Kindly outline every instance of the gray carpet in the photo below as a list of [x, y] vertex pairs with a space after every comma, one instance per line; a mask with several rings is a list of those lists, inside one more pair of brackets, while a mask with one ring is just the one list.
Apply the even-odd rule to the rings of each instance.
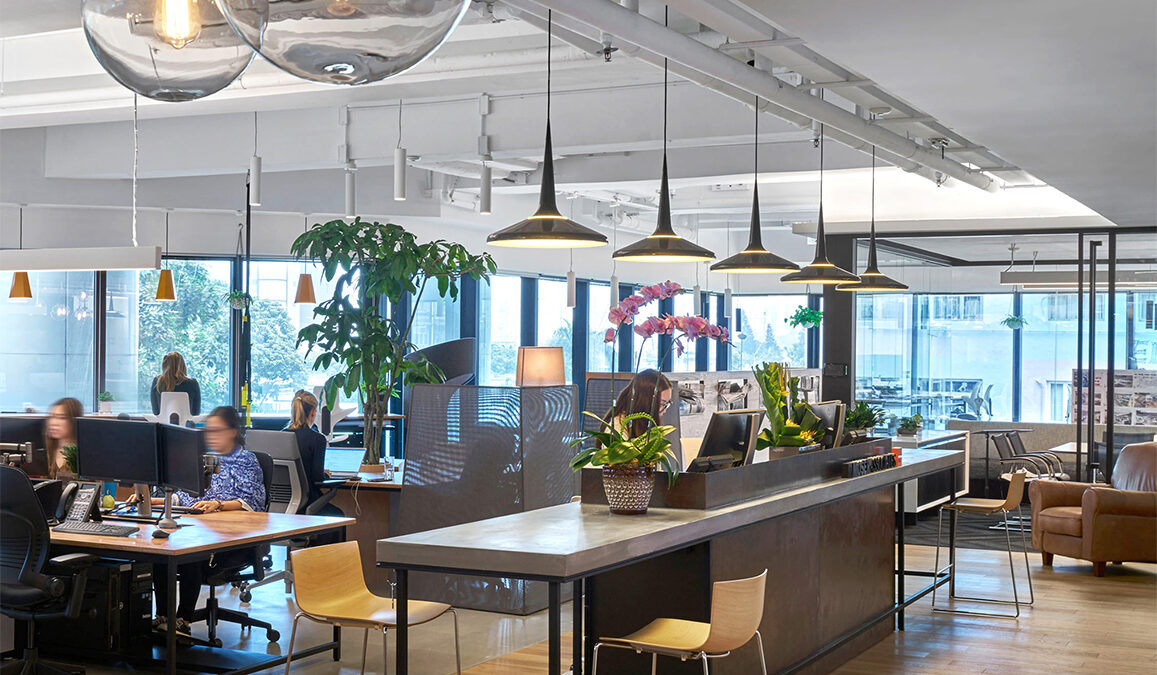
[[[1006, 551], [1006, 538], [1004, 530], [991, 530], [987, 528], [1003, 520], [998, 516], [980, 516], [969, 514], [958, 514], [956, 542], [958, 548]], [[935, 546], [937, 542], [937, 514], [935, 510], [920, 514], [916, 526], [910, 525], [905, 528], [905, 544]], [[1014, 552], [1021, 550], [1020, 532], [1013, 521], [1010, 533]], [[949, 514], [945, 513], [941, 545], [947, 547], [948, 543]], [[1025, 541], [1031, 551], [1031, 528], [1027, 519], [1024, 525]], [[1023, 513], [1028, 516], [1030, 511], [1026, 508]]]

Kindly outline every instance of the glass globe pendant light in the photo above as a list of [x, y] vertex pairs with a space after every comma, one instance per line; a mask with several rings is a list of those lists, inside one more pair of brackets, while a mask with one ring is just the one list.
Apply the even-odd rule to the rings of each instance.
[[175, 102], [199, 99], [224, 89], [246, 69], [255, 54], [226, 21], [215, 0], [85, 0], [82, 9], [82, 23], [87, 40], [97, 61], [116, 81], [132, 91], [155, 100]]
[[[643, 239], [616, 250], [613, 254], [613, 259], [643, 262], [700, 262], [713, 260], [715, 256], [713, 252], [681, 237], [673, 230], [671, 216], [667, 160], [668, 94], [668, 60], [664, 57], [663, 114], [663, 161], [660, 188], [659, 207], [656, 228], [652, 234]], [[668, 11], [665, 7], [665, 26], [668, 25]]]
[[753, 189], [753, 198], [748, 245], [746, 249], [712, 265], [710, 270], [731, 273], [778, 273], [799, 271], [799, 266], [791, 261], [771, 253], [764, 248], [761, 237], [761, 222], [758, 192], [758, 137], [759, 101], [757, 96], [755, 103], [755, 153]]
[[277, 67], [300, 78], [330, 84], [356, 85], [379, 81], [398, 74], [418, 64], [438, 48], [458, 24], [469, 6], [469, 0], [216, 0], [226, 18], [246, 43]]
[[604, 235], [563, 216], [559, 210], [556, 201], [550, 119], [552, 28], [552, 11], [548, 9], [547, 56], [547, 108], [546, 133], [540, 190], [540, 200], [538, 210], [528, 218], [491, 234], [487, 237], [487, 243], [494, 246], [528, 248], [588, 248], [606, 245], [607, 239]]
[[874, 220], [875, 208], [875, 177], [876, 159], [875, 146], [872, 148], [871, 212], [870, 237], [867, 266], [864, 272], [859, 275], [859, 281], [836, 286], [837, 291], [856, 291], [889, 292], [908, 290], [908, 286], [881, 273], [878, 268], [875, 224]]
[[800, 283], [805, 284], [814, 283], [824, 285], [842, 284], [859, 281], [859, 277], [837, 266], [828, 260], [826, 253], [826, 243], [823, 214], [823, 169], [824, 125], [821, 123], [819, 140], [820, 160], [819, 183], [820, 200], [817, 226], [815, 256], [812, 262], [801, 270], [781, 277], [780, 281], [784, 283]]

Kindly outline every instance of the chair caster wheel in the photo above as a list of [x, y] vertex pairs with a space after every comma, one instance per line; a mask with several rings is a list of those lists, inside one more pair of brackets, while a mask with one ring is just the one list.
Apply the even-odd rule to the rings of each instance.
[[251, 602], [252, 597], [252, 593], [248, 590], [244, 590], [240, 595], [240, 601], [247, 604]]
[[271, 629], [266, 632], [267, 641], [272, 642], [277, 642], [280, 638], [280, 634], [277, 630]]
[[220, 638], [214, 638], [209, 641], [211, 645], [216, 648], [220, 648], [224, 645]]

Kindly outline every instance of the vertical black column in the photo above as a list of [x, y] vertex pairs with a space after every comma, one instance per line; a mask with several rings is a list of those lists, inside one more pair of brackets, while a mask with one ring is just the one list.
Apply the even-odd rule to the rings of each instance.
[[[806, 333], [806, 367], [810, 369], [815, 369], [820, 367], [821, 361], [821, 333], [819, 328], [812, 326], [808, 326]], [[812, 293], [807, 295], [807, 305], [809, 309], [816, 310], [820, 310], [822, 303], [822, 295]]]
[[[244, 365], [240, 357], [232, 359], [232, 384], [231, 388], [232, 398], [232, 404], [236, 409], [241, 410], [241, 394], [244, 377], [243, 372]], [[240, 346], [244, 338], [242, 315], [238, 312], [230, 311], [231, 350], [236, 354], [240, 354]], [[231, 291], [243, 290], [244, 285], [243, 273], [244, 267], [244, 259], [242, 255], [238, 254], [232, 258], [231, 271]]]
[[1105, 401], [1106, 421], [1105, 441], [1106, 451], [1104, 464], [1101, 469], [1107, 482], [1110, 480], [1114, 463], [1114, 429], [1115, 363], [1115, 342], [1116, 322], [1115, 318], [1116, 300], [1116, 233], [1110, 232], [1108, 236], [1107, 265], [1108, 270], [1107, 327], [1106, 376], [1106, 397]]
[[[696, 370], [702, 372], [710, 370], [711, 366], [710, 351], [712, 341], [708, 338], [698, 338], [695, 342], [695, 366]], [[695, 309], [696, 313], [700, 316], [705, 317], [709, 316], [710, 293], [701, 293], [701, 299], [700, 306]]]
[[1130, 291], [1126, 293], [1125, 331], [1126, 357], [1125, 370], [1131, 370], [1137, 369], [1135, 342], [1135, 314], [1136, 308], [1135, 293]]
[[[634, 365], [633, 356], [633, 334], [632, 325], [625, 324], [619, 328], [618, 337], [618, 372], [633, 372]], [[620, 288], [618, 301], [625, 299], [634, 293], [634, 289], [631, 285], [620, 283]]]
[[[1022, 407], [1022, 363], [1023, 327], [1012, 331], [1013, 348], [1012, 353], [1012, 420], [1017, 422], [1021, 421]], [[1013, 293], [1013, 301], [1012, 316], [1022, 316], [1023, 295], [1018, 291]]]
[[537, 277], [521, 277], [521, 336], [520, 345], [525, 346], [535, 346], [537, 342]]
[[[585, 375], [588, 369], [589, 325], [589, 280], [576, 280], [576, 303], [572, 313], [572, 383], [578, 383], [585, 382]], [[585, 387], [579, 387], [579, 410], [584, 410]]]
[[[657, 365], [661, 372], [671, 372], [673, 369], [673, 355], [672, 351], [673, 339], [672, 335], [660, 335], [658, 338], [658, 350], [659, 361]], [[673, 298], [667, 298], [659, 301], [658, 310], [658, 316], [674, 315], [674, 302]]]
[[[825, 285], [823, 291], [823, 303], [824, 319], [822, 323], [823, 354], [822, 365], [823, 369], [821, 393], [823, 400], [838, 400], [849, 402], [853, 399], [853, 391], [855, 340], [855, 293], [836, 291], [833, 285]], [[826, 237], [828, 259], [844, 269], [853, 269], [855, 262], [855, 237], [848, 235], [830, 235]]]
[[1096, 250], [1102, 242], [1099, 241], [1089, 241], [1089, 302], [1088, 306], [1089, 320], [1088, 335], [1089, 347], [1088, 351], [1089, 355], [1087, 399], [1087, 419], [1086, 440], [1090, 454], [1087, 466], [1086, 482], [1094, 482], [1094, 469], [1100, 466], [1096, 460], [1095, 445], [1095, 428], [1096, 424], [1095, 411], [1096, 388], [1095, 383], [1096, 357], [1095, 341], [1096, 321], [1096, 275], [1097, 259]]
[[[729, 368], [730, 344], [726, 344], [718, 343], [716, 354], [716, 371], [727, 371]], [[717, 323], [720, 327], [730, 329], [730, 318], [724, 316], [725, 306], [725, 299], [723, 294], [719, 294], [715, 296], [716, 300], [716, 315], [718, 319]]]
[[94, 409], [99, 408], [99, 394], [107, 389], [107, 308], [108, 304], [107, 289], [107, 271], [96, 271], [94, 275], [94, 289], [93, 298], [94, 320], [93, 340], [94, 344], [93, 359], [94, 370], [93, 375], [93, 393]]
[[1077, 364], [1072, 396], [1074, 397], [1072, 409], [1075, 413], [1076, 437], [1076, 474], [1078, 481], [1082, 473], [1083, 449], [1083, 401], [1085, 389], [1082, 380], [1084, 376], [1084, 347], [1083, 343], [1084, 327], [1084, 307], [1083, 303], [1084, 283], [1084, 233], [1078, 233], [1078, 279], [1077, 302]]

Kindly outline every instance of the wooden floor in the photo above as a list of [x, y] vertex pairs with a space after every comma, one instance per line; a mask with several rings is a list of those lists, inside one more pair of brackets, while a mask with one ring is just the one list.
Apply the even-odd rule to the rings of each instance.
[[[931, 613], [929, 595], [908, 609], [906, 632], [896, 632], [836, 671], [841, 675], [892, 673], [1023, 673], [1123, 675], [1157, 675], [1157, 564], [1130, 564], [1109, 567], [1106, 578], [1093, 578], [1089, 563], [1058, 557], [1053, 568], [1042, 568], [1039, 555], [1029, 554], [1036, 602], [1031, 608], [1023, 608], [1019, 621]], [[959, 550], [958, 592], [964, 595], [1011, 595], [1006, 552]], [[470, 675], [491, 675], [515, 673], [542, 673], [547, 665], [545, 641], [465, 671]], [[908, 569], [932, 569], [934, 548], [910, 545], [906, 550]], [[959, 602], [961, 609], [1004, 610], [1004, 606]], [[570, 634], [563, 637], [563, 665], [569, 664]], [[1025, 593], [1023, 556], [1018, 567], [1018, 588]], [[911, 580], [913, 590], [928, 580]], [[938, 606], [946, 599], [938, 594]]]

